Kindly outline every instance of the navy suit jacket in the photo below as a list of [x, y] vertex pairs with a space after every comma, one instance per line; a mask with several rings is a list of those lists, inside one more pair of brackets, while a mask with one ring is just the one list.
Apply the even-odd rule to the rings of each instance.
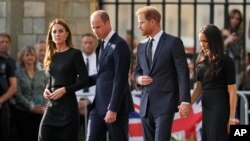
[[180, 102], [190, 102], [190, 87], [189, 72], [185, 53], [184, 48], [182, 41], [178, 38], [170, 35], [163, 32], [162, 36], [161, 36], [154, 55], [152, 66], [150, 69], [147, 62], [146, 51], [146, 43], [139, 43], [137, 53], [137, 63], [135, 75], [135, 79], [142, 75], [147, 75], [153, 78], [153, 82], [147, 86], [141, 86], [142, 90], [142, 95], [140, 105], [140, 111], [141, 117], [144, 117], [146, 114], [148, 104], [149, 102], [149, 107], [152, 114], [157, 115], [177, 112], [177, 107]]
[[[128, 81], [128, 75], [130, 67], [130, 50], [126, 42], [115, 32], [107, 44], [103, 52], [98, 60], [99, 68], [98, 73], [95, 77], [91, 77], [90, 80], [91, 85], [96, 82], [96, 93], [93, 104], [93, 109], [100, 115], [105, 115], [108, 109], [109, 110], [116, 112], [119, 114], [127, 114], [134, 110], [132, 96], [130, 91], [130, 87]], [[97, 48], [97, 57], [99, 54], [100, 44]]]

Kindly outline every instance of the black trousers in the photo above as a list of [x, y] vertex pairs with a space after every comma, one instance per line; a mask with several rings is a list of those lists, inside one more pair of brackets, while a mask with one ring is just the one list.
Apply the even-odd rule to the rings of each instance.
[[170, 141], [171, 137], [171, 133], [172, 125], [174, 117], [174, 112], [170, 113], [163, 114], [159, 115], [153, 115], [150, 110], [150, 108], [147, 108], [147, 111], [146, 116], [141, 118], [142, 122], [143, 132], [143, 137], [144, 141]]
[[0, 140], [3, 141], [9, 141], [10, 133], [10, 113], [9, 104], [6, 102], [5, 102], [1, 105], [0, 112]]
[[128, 141], [128, 114], [126, 114], [118, 115], [117, 118], [116, 122], [110, 124], [106, 123], [104, 119], [105, 115], [98, 115], [93, 109], [90, 113], [88, 125], [87, 137], [86, 141], [100, 141], [104, 139], [108, 130], [109, 134], [109, 135], [112, 141]]

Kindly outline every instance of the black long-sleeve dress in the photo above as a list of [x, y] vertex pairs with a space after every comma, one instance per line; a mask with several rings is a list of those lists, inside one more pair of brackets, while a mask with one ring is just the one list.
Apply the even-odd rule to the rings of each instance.
[[56, 53], [54, 57], [49, 71], [50, 75], [50, 79], [48, 83], [47, 88], [52, 92], [61, 87], [65, 87], [66, 92], [60, 99], [56, 100], [52, 100], [48, 102], [47, 107], [40, 125], [39, 137], [38, 141], [77, 141], [78, 137], [79, 119], [79, 114], [77, 101], [75, 91], [79, 90], [88, 85], [88, 76], [86, 66], [84, 65], [84, 61], [81, 53], [78, 49], [71, 48], [63, 52]]
[[228, 55], [224, 55], [221, 62], [221, 69], [218, 73], [218, 75], [212, 79], [204, 77], [205, 73], [205, 72], [208, 68], [210, 64], [208, 62], [198, 69], [197, 76], [197, 80], [201, 82], [203, 87], [202, 98], [203, 121], [202, 128], [202, 140], [205, 141], [226, 141], [228, 140], [227, 129], [227, 124], [229, 120], [230, 110], [229, 95], [227, 86], [233, 84], [235, 84], [235, 66], [233, 61]]

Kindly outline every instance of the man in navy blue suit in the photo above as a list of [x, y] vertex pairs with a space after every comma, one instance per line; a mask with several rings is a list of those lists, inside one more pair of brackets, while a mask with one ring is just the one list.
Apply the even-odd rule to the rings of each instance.
[[88, 128], [87, 141], [99, 141], [105, 136], [107, 131], [109, 131], [110, 136], [113, 141], [128, 141], [128, 116], [129, 112], [134, 111], [132, 98], [128, 81], [128, 76], [130, 65], [130, 49], [126, 43], [111, 27], [109, 16], [106, 12], [102, 10], [98, 10], [91, 14], [90, 20], [92, 29], [97, 38], [101, 40], [102, 43], [98, 46], [97, 50], [98, 60], [98, 70], [97, 75], [90, 78], [90, 85], [96, 84], [96, 93], [90, 114]]
[[161, 15], [156, 9], [150, 6], [147, 6], [139, 9], [136, 13], [138, 21], [138, 27], [142, 35], [149, 37], [138, 44], [137, 57], [137, 63], [135, 75], [135, 79], [137, 83], [142, 89], [142, 95], [140, 105], [140, 112], [143, 128], [143, 133], [144, 141], [170, 141], [172, 124], [175, 112], [179, 109], [181, 117], [188, 117], [190, 110], [190, 91], [189, 72], [186, 58], [182, 41], [178, 38], [168, 34], [162, 31], [160, 25]]

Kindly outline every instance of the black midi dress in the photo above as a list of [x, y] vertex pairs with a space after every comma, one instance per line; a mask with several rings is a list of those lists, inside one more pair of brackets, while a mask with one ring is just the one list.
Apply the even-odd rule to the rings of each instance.
[[65, 87], [66, 93], [62, 97], [57, 100], [50, 100], [47, 105], [47, 107], [42, 119], [40, 126], [39, 136], [38, 141], [77, 141], [78, 135], [78, 129], [80, 124], [79, 121], [79, 117], [78, 106], [75, 91], [79, 90], [88, 85], [88, 76], [87, 72], [81, 52], [78, 49], [71, 48], [66, 51], [58, 53], [56, 53], [54, 57], [49, 71], [50, 75], [50, 79], [48, 83], [47, 88], [52, 92], [61, 87]]
[[229, 120], [230, 111], [229, 96], [227, 85], [235, 84], [235, 66], [233, 61], [229, 56], [225, 54], [222, 59], [220, 63], [221, 68], [216, 76], [212, 78], [208, 77], [210, 78], [205, 77], [205, 73], [206, 71], [209, 67], [210, 63], [207, 61], [198, 69], [197, 76], [197, 80], [201, 82], [203, 87], [202, 96], [202, 109], [203, 113], [202, 134], [202, 140], [205, 141], [226, 141], [228, 140], [227, 129], [227, 124]]

